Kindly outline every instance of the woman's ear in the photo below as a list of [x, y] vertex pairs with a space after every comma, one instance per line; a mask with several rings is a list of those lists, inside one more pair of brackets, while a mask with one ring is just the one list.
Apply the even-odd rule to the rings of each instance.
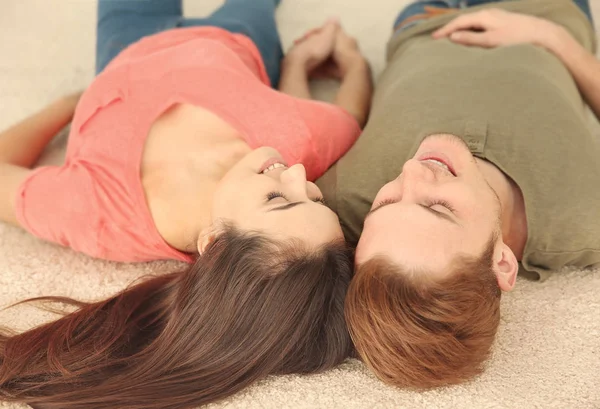
[[208, 247], [222, 231], [222, 228], [219, 223], [213, 223], [213, 224], [205, 228], [200, 232], [197, 243], [197, 249], [199, 254], [202, 255]]
[[501, 242], [496, 249], [494, 257], [494, 269], [500, 289], [504, 291], [509, 291], [513, 289], [515, 284], [519, 268], [518, 261], [512, 250], [505, 244]]

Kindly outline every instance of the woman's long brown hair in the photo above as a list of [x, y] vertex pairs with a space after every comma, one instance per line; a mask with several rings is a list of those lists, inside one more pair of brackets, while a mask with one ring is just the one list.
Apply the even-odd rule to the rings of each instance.
[[227, 397], [269, 374], [308, 373], [326, 370], [343, 361], [352, 349], [343, 314], [345, 293], [351, 278], [352, 266], [350, 252], [344, 243], [331, 243], [312, 251], [293, 243], [276, 244], [256, 234], [243, 233], [229, 227], [187, 271], [155, 277], [142, 282], [105, 301], [90, 304], [49, 296], [43, 300], [64, 302], [80, 307], [77, 311], [50, 323], [17, 335], [0, 334], [0, 399], [27, 403], [41, 409], [174, 409], [191, 408]]

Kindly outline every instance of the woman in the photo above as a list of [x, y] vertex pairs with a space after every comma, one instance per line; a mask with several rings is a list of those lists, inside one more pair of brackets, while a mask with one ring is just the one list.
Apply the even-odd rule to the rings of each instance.
[[[294, 47], [284, 61], [279, 93], [268, 86], [277, 84], [282, 53], [274, 21], [275, 0], [230, 0], [207, 19], [182, 19], [180, 0], [100, 1], [98, 17], [98, 76], [80, 99], [68, 97], [0, 135], [0, 217], [44, 238], [96, 257], [119, 261], [142, 261], [167, 258], [196, 262], [185, 272], [158, 277], [139, 284], [104, 302], [79, 305], [81, 310], [21, 335], [0, 337], [0, 392], [3, 398], [45, 408], [184, 408], [218, 400], [269, 374], [320, 371], [341, 362], [352, 348], [343, 321], [343, 298], [351, 273], [350, 253], [345, 246], [336, 215], [323, 205], [319, 190], [311, 182], [344, 153], [355, 140], [366, 117], [370, 90], [369, 69], [354, 43], [334, 21], [311, 33]], [[342, 82], [335, 105], [310, 101], [307, 80], [310, 72], [328, 70], [332, 62]], [[74, 114], [65, 165], [30, 169], [53, 134], [72, 118]]]

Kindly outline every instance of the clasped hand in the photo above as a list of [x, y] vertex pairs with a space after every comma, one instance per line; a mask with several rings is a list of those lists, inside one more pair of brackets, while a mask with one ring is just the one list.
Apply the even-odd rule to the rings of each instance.
[[301, 66], [310, 78], [330, 78], [343, 79], [348, 71], [364, 62], [364, 58], [360, 52], [357, 41], [346, 33], [339, 23], [337, 19], [330, 19], [322, 26], [309, 31], [300, 38], [294, 41], [294, 45], [288, 53], [286, 59], [289, 63]]

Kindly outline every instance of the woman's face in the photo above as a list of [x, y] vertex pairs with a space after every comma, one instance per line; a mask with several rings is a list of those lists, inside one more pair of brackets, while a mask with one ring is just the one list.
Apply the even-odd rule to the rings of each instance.
[[283, 239], [299, 239], [310, 245], [317, 246], [336, 239], [342, 239], [343, 235], [337, 215], [324, 204], [321, 192], [315, 184], [306, 180], [306, 173], [303, 165], [297, 164], [288, 168], [285, 162], [277, 151], [264, 146], [249, 153], [229, 171], [219, 183], [214, 196], [212, 214], [213, 223], [223, 220], [231, 222], [237, 227], [243, 230], [259, 231]]

